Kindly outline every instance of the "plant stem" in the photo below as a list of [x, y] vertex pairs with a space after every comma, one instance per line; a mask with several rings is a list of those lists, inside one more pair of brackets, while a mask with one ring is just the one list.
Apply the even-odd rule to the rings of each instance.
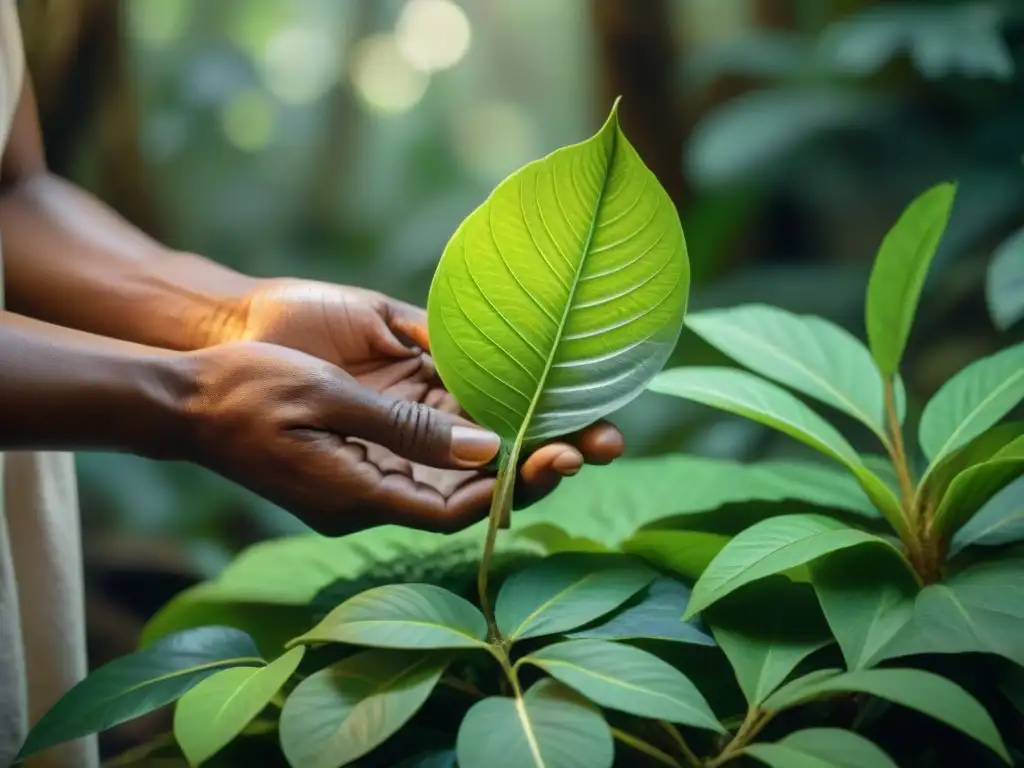
[[499, 528], [508, 517], [512, 505], [514, 488], [518, 470], [518, 459], [522, 446], [522, 435], [503, 458], [497, 475], [494, 493], [488, 517], [488, 524], [484, 546], [477, 576], [477, 586], [480, 605], [487, 622], [489, 642], [500, 645], [503, 639], [495, 619], [488, 593], [489, 570]]
[[476, 698], [484, 698], [485, 694], [472, 684], [450, 675], [445, 675], [440, 680], [441, 684]]
[[616, 728], [611, 728], [613, 736], [621, 742], [646, 755], [662, 765], [670, 766], [672, 768], [683, 768], [676, 760], [666, 753], [638, 737]]
[[150, 741], [129, 749], [106, 761], [102, 764], [102, 768], [118, 768], [135, 764], [151, 756], [154, 752], [174, 744], [175, 740], [173, 732], [166, 732], [155, 737]]
[[658, 721], [663, 729], [667, 732], [674, 742], [689, 765], [695, 768], [700, 768], [702, 762], [689, 746], [680, 732], [675, 726], [666, 721]]
[[916, 515], [914, 499], [915, 495], [904, 445], [901, 426], [897, 415], [895, 399], [895, 391], [892, 377], [885, 380], [884, 389], [885, 411], [892, 442], [891, 456], [897, 475], [902, 499], [905, 518], [913, 531], [913, 521]]
[[775, 714], [756, 708], [751, 708], [734, 737], [725, 747], [718, 756], [709, 760], [705, 764], [705, 768], [718, 768], [739, 757], [742, 751], [770, 721]]

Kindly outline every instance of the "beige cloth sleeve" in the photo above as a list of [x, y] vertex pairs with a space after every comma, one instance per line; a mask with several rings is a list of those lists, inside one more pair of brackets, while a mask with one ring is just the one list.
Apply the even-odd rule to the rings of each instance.
[[[73, 456], [59, 453], [14, 453], [0, 456], [0, 766], [7, 766], [22, 743], [28, 727], [87, 673], [80, 528]], [[20, 95], [24, 72], [24, 57], [14, 0], [0, 0], [0, 149], [6, 146], [12, 115]], [[50, 750], [26, 762], [27, 768], [94, 768], [99, 765], [95, 736]], [[3, 305], [2, 254], [0, 250], [0, 309]]]

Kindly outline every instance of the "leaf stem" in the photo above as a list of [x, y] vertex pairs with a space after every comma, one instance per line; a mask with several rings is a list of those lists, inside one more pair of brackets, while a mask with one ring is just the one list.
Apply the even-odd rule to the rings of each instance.
[[136, 764], [149, 757], [154, 753], [164, 748], [175, 744], [175, 738], [173, 732], [166, 732], [158, 735], [149, 741], [129, 749], [109, 759], [102, 764], [102, 768], [119, 768]]
[[659, 721], [660, 725], [669, 735], [685, 759], [688, 765], [698, 768], [703, 764], [700, 759], [692, 750], [679, 730], [672, 724], [666, 721]]
[[751, 708], [735, 735], [717, 757], [705, 761], [705, 768], [718, 768], [739, 757], [742, 751], [770, 721], [774, 717], [774, 713], [757, 708]]
[[[672, 757], [658, 748], [639, 738], [620, 729], [615, 728], [611, 728], [611, 732], [616, 739], [651, 758], [662, 765], [670, 766], [670, 768], [684, 768], [681, 764]], [[699, 765], [699, 762], [694, 765]]]
[[499, 646], [504, 641], [496, 621], [488, 593], [489, 570], [499, 529], [508, 518], [512, 505], [515, 482], [518, 471], [518, 460], [522, 445], [522, 435], [520, 435], [509, 450], [503, 457], [497, 474], [496, 483], [488, 518], [488, 525], [481, 559], [477, 576], [477, 586], [480, 605], [486, 619], [488, 631], [488, 641]]
[[481, 690], [471, 683], [460, 679], [451, 675], [446, 675], [441, 678], [440, 683], [454, 690], [456, 690], [476, 698], [484, 698], [485, 694]]
[[901, 426], [897, 415], [893, 379], [890, 377], [885, 380], [884, 387], [885, 413], [892, 440], [891, 456], [897, 475], [903, 504], [904, 516], [912, 530], [915, 516], [915, 495], [904, 444]]

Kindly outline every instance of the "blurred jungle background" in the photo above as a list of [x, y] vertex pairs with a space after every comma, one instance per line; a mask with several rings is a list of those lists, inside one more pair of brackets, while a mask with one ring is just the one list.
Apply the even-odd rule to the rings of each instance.
[[[985, 283], [991, 255], [1024, 219], [1024, 0], [891, 2], [860, 0], [21, 0], [22, 21], [52, 168], [93, 190], [133, 222], [177, 248], [199, 252], [253, 274], [300, 276], [365, 285], [421, 304], [445, 241], [468, 212], [507, 174], [531, 159], [592, 134], [619, 93], [625, 131], [679, 206], [693, 270], [692, 309], [759, 301], [828, 317], [863, 337], [863, 296], [871, 258], [882, 236], [912, 197], [940, 179], [958, 180], [959, 197], [914, 330], [906, 371], [913, 420], [922, 400], [963, 363], [1021, 337], [1004, 308], [998, 330], [986, 304]], [[301, 529], [287, 514], [201, 470], [120, 456], [87, 455], [79, 457], [88, 568], [90, 647], [94, 665], [131, 650], [144, 620], [177, 591], [215, 572], [239, 549], [257, 540]], [[633, 456], [680, 451], [747, 460], [801, 450], [750, 421], [645, 395], [618, 416]], [[674, 362], [711, 363], [714, 353], [685, 333]], [[111, 733], [113, 751], [135, 741], [148, 726], [142, 720]], [[996, 292], [1024, 291], [1020, 276], [995, 281]]]

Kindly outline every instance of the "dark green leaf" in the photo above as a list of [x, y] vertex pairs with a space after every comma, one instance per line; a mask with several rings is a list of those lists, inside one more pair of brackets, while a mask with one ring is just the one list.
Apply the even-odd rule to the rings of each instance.
[[956, 192], [956, 185], [945, 183], [931, 188], [912, 201], [885, 237], [876, 256], [868, 286], [866, 306], [866, 326], [870, 349], [883, 375], [889, 377], [896, 376], [913, 322], [925, 278], [946, 227]]
[[929, 472], [937, 467], [943, 459], [957, 449], [973, 440], [1005, 417], [1024, 397], [1024, 344], [1018, 344], [976, 361], [953, 376], [925, 405], [919, 428], [919, 441], [926, 456], [930, 461]]
[[264, 662], [250, 637], [238, 629], [222, 627], [203, 627], [168, 636], [146, 648], [111, 662], [98, 669], [73, 688], [48, 711], [30, 732], [16, 759], [21, 760], [52, 746], [112, 727], [150, 712], [179, 698], [202, 680], [226, 668], [241, 666], [264, 666]]
[[657, 575], [635, 558], [615, 554], [567, 552], [549, 557], [509, 577], [502, 586], [496, 602], [495, 614], [498, 625], [506, 639], [510, 641], [564, 632], [575, 629], [612, 611], [653, 581]]
[[359, 653], [308, 677], [289, 695], [281, 715], [280, 729], [281, 745], [290, 764], [304, 768], [339, 768], [356, 760], [380, 745], [413, 717], [433, 691], [449, 660], [444, 654], [375, 649]]
[[[746, 585], [709, 609], [706, 617], [720, 646], [728, 658], [740, 687], [750, 707], [756, 707], [787, 679], [802, 661], [831, 642], [812, 592], [806, 585], [796, 585], [777, 575]], [[767, 612], [764, 606], [772, 606]]]
[[935, 534], [944, 538], [950, 537], [973, 517], [993, 496], [1024, 473], [1024, 441], [1020, 441], [1017, 455], [1000, 453], [994, 459], [968, 469], [954, 478], [934, 515], [932, 527]]
[[458, 763], [464, 768], [499, 766], [503, 768], [611, 768], [614, 758], [614, 747], [611, 731], [598, 710], [575, 691], [551, 679], [543, 679], [533, 685], [519, 702], [514, 698], [492, 697], [478, 702], [470, 709], [459, 728], [457, 744]]
[[843, 653], [848, 668], [853, 670], [871, 666], [875, 661], [875, 657], [913, 617], [915, 596], [918, 591], [918, 585], [905, 559], [895, 550], [878, 547], [846, 550], [821, 559], [811, 566], [812, 582], [823, 611]]
[[651, 583], [639, 603], [628, 607], [598, 625], [572, 633], [568, 636], [577, 639], [623, 640], [650, 639], [713, 646], [716, 642], [704, 629], [697, 620], [681, 621], [691, 594], [690, 588], [674, 579], [663, 578]]
[[657, 657], [632, 646], [599, 640], [571, 640], [548, 646], [523, 658], [520, 663], [528, 663], [541, 667], [556, 679], [573, 688], [600, 706], [651, 719], [658, 719], [722, 733], [726, 732], [695, 685], [679, 671]]
[[730, 540], [727, 536], [699, 531], [679, 530], [642, 530], [625, 541], [621, 546], [623, 551], [636, 555], [657, 566], [682, 575], [691, 580], [696, 581]]
[[934, 509], [938, 505], [953, 479], [970, 468], [991, 460], [1004, 449], [1011, 445], [1024, 434], [1024, 422], [1015, 421], [996, 425], [951, 453], [928, 473], [924, 493]]
[[793, 681], [777, 691], [763, 704], [766, 710], [777, 711], [825, 696], [853, 692], [866, 693], [921, 712], [962, 732], [993, 750], [1009, 763], [1009, 756], [997, 729], [987, 711], [968, 693], [954, 683], [936, 674], [916, 669], [887, 669], [855, 670], [823, 679], [810, 680], [802, 678]]
[[239, 667], [223, 670], [199, 683], [181, 698], [176, 705], [173, 726], [175, 739], [192, 766], [197, 766], [206, 761], [242, 733], [245, 729], [278, 693], [298, 667], [305, 649], [299, 646], [264, 667]]
[[743, 585], [774, 574], [808, 564], [829, 553], [850, 547], [866, 544], [892, 547], [885, 540], [860, 530], [849, 527], [831, 518], [815, 515], [792, 515], [768, 519], [751, 527], [731, 540], [704, 572], [695, 587], [686, 615], [691, 616]]
[[744, 749], [744, 753], [773, 768], [899, 768], [889, 756], [875, 744], [853, 732], [836, 728], [812, 728], [791, 733], [777, 743], [756, 743]]
[[986, 295], [990, 312], [997, 327], [1001, 330], [1006, 330], [1024, 318], [1024, 227], [1003, 242], [992, 256], [987, 274]]
[[436, 586], [425, 584], [395, 584], [370, 589], [342, 603], [315, 627], [290, 643], [307, 643], [334, 642], [392, 648], [461, 648], [486, 647], [486, 622], [481, 612], [463, 598]]
[[951, 556], [970, 546], [998, 546], [1024, 540], [1024, 477], [1009, 484], [990, 499], [988, 503], [966, 524], [954, 535], [950, 549]]
[[846, 413], [872, 429], [884, 443], [888, 444], [883, 399], [883, 381], [869, 351], [862, 343], [846, 330], [822, 318], [795, 314], [763, 304], [750, 304], [728, 309], [690, 313], [685, 324], [708, 342], [754, 372], [783, 384]]

